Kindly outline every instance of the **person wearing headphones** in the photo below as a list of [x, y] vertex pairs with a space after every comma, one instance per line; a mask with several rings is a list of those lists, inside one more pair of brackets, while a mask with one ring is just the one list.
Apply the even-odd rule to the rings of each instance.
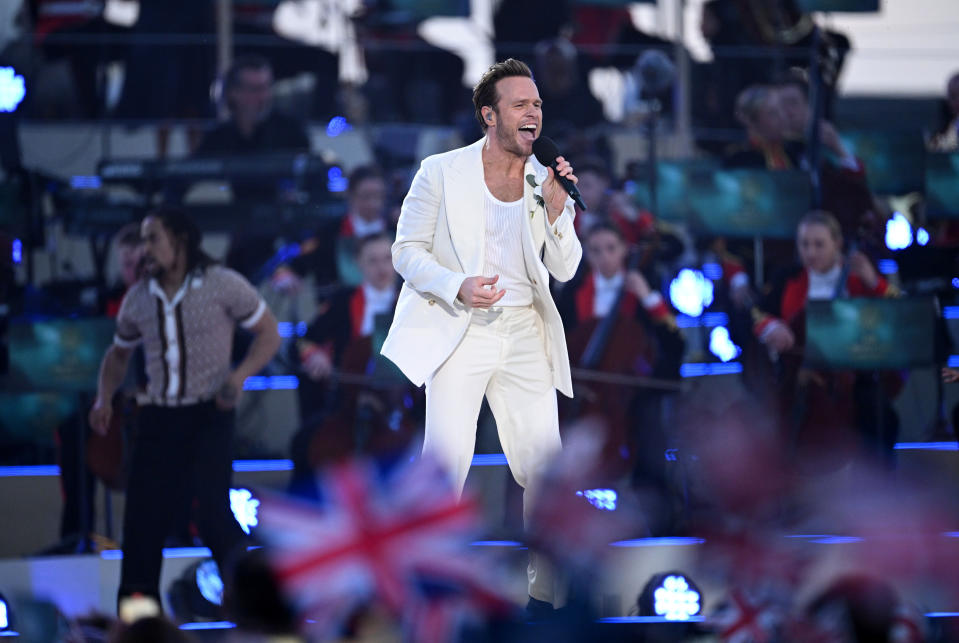
[[[268, 59], [255, 55], [244, 55], [236, 58], [223, 77], [220, 88], [220, 99], [226, 107], [228, 118], [206, 133], [194, 153], [194, 157], [235, 157], [310, 152], [310, 144], [304, 126], [296, 120], [273, 109], [273, 71]], [[274, 237], [265, 231], [238, 227], [242, 230], [234, 234], [226, 263], [249, 278], [272, 254]], [[272, 175], [258, 180], [231, 181], [233, 202], [242, 205], [275, 203], [288, 200], [295, 189], [292, 177], [278, 179]]]

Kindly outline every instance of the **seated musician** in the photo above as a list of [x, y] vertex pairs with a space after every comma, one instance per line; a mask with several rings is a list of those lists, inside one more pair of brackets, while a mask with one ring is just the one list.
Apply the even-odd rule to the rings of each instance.
[[[628, 249], [619, 226], [605, 222], [592, 226], [583, 242], [588, 268], [577, 285], [560, 291], [558, 307], [564, 320], [571, 363], [577, 368], [626, 376], [677, 380], [685, 346], [674, 317], [662, 295], [651, 287], [640, 271], [627, 268]], [[639, 387], [635, 384], [602, 383], [579, 379], [575, 398], [561, 409], [564, 417], [600, 416], [607, 430], [603, 450], [604, 467], [613, 479], [630, 471], [634, 481], [661, 477], [663, 439], [658, 413], [660, 389]], [[618, 296], [619, 302], [615, 322], [608, 326], [608, 337], [598, 361], [592, 364], [584, 362], [584, 354], [594, 337], [603, 333], [604, 321], [612, 311]], [[646, 454], [657, 452], [656, 458], [647, 459]]]
[[381, 232], [357, 240], [356, 259], [362, 275], [360, 286], [341, 288], [319, 304], [319, 313], [296, 345], [302, 374], [300, 380], [301, 428], [294, 437], [291, 446], [294, 470], [290, 485], [291, 492], [312, 497], [315, 492], [313, 469], [325, 463], [359, 451], [379, 457], [390, 457], [406, 449], [418, 424], [412, 421], [412, 415], [422, 412], [423, 397], [402, 376], [393, 377], [392, 365], [383, 359], [374, 345], [385, 317], [392, 318], [398, 292], [397, 276], [393, 268], [391, 250], [392, 236]]
[[276, 289], [287, 292], [297, 292], [301, 286], [301, 278], [311, 274], [319, 286], [335, 282], [352, 286], [358, 286], [364, 278], [356, 261], [356, 248], [360, 239], [370, 235], [393, 234], [395, 225], [386, 214], [388, 190], [387, 182], [381, 170], [373, 165], [363, 165], [350, 172], [347, 191], [347, 214], [332, 225], [327, 225], [316, 231], [315, 244], [311, 244], [308, 250], [274, 272], [271, 281]]
[[[748, 87], [738, 95], [736, 105], [736, 118], [746, 130], [747, 142], [728, 147], [724, 158], [724, 165], [731, 168], [764, 168], [772, 170], [805, 169], [806, 131], [812, 116], [809, 109], [809, 89], [804, 75], [798, 70], [784, 76], [773, 86], [756, 85]], [[835, 126], [827, 120], [820, 120], [819, 141], [831, 157], [828, 166], [861, 176], [864, 171], [862, 162], [854, 156], [844, 144]]]
[[250, 155], [274, 152], [305, 152], [310, 150], [309, 139], [302, 124], [290, 117], [284, 115], [273, 108], [273, 75], [272, 66], [266, 58], [254, 55], [238, 56], [223, 77], [221, 93], [229, 118], [206, 133], [193, 154], [198, 157], [209, 156]]
[[[361, 285], [340, 288], [318, 305], [318, 314], [309, 326], [305, 335], [296, 344], [302, 372], [313, 382], [324, 382], [342, 363], [344, 353], [352, 341], [372, 336], [377, 315], [392, 315], [398, 293], [396, 272], [393, 268], [391, 252], [392, 238], [384, 233], [362, 236], [356, 243], [356, 261], [362, 276]], [[313, 408], [314, 412], [324, 412], [322, 408]]]
[[743, 90], [737, 97], [735, 108], [735, 117], [746, 130], [747, 141], [728, 147], [724, 154], [723, 163], [728, 168], [763, 168], [773, 170], [795, 169], [799, 167], [803, 151], [802, 142], [788, 139], [788, 129], [786, 117], [780, 101], [779, 93], [772, 86], [754, 85]]
[[[852, 250], [844, 261], [843, 239], [839, 223], [835, 217], [824, 211], [811, 211], [800, 220], [797, 233], [797, 246], [800, 264], [787, 271], [767, 288], [762, 303], [753, 310], [754, 332], [759, 341], [778, 359], [780, 366], [780, 394], [779, 405], [787, 435], [801, 454], [818, 460], [861, 443], [884, 457], [889, 457], [894, 444], [897, 421], [890, 405], [886, 402], [882, 422], [875, 414], [875, 391], [870, 374], [850, 372], [815, 372], [803, 367], [802, 353], [805, 337], [805, 314], [807, 301], [826, 300], [842, 297], [872, 297], [895, 296], [898, 290], [880, 275], [867, 257], [859, 250]], [[883, 387], [888, 390], [899, 385], [895, 377], [884, 377]], [[879, 426], [883, 426], [883, 435], [875, 435]]]
[[[808, 170], [806, 128], [812, 116], [808, 106], [808, 88], [800, 71], [783, 77], [776, 85], [754, 85], [743, 90], [736, 99], [736, 117], [746, 130], [747, 141], [727, 148], [722, 164], [728, 169], [771, 170]], [[820, 139], [823, 152], [819, 171], [823, 209], [832, 212], [839, 222], [844, 236], [863, 235], [863, 251], [874, 257], [884, 250], [881, 240], [884, 222], [875, 210], [873, 198], [869, 190], [863, 165], [844, 145], [834, 125], [824, 119], [820, 124]], [[789, 241], [766, 239], [764, 243], [764, 274], [773, 274], [789, 266], [792, 249]], [[755, 274], [753, 241], [716, 239], [716, 245], [728, 246], [728, 251], [742, 260], [748, 274]], [[742, 289], [737, 290], [730, 284], [734, 303], [740, 307], [751, 298], [751, 293]]]
[[[60, 469], [63, 500], [61, 516], [61, 544], [71, 551], [76, 551], [85, 546], [86, 533], [79, 533], [83, 524], [91, 531], [95, 524], [94, 507], [95, 490], [94, 475], [111, 489], [122, 489], [125, 483], [124, 442], [129, 439], [127, 431], [132, 430], [132, 420], [136, 412], [135, 395], [146, 383], [145, 363], [142, 347], [136, 347], [132, 357], [133, 366], [113, 399], [114, 414], [107, 434], [103, 436], [86, 428], [81, 436], [76, 429], [76, 419], [72, 417], [57, 428], [58, 462]], [[100, 314], [116, 319], [124, 294], [142, 275], [142, 249], [139, 224], [131, 223], [119, 229], [113, 238], [118, 267], [117, 279], [111, 288], [101, 294]], [[79, 476], [78, 467], [82, 466], [78, 459], [81, 438], [85, 441], [86, 470]], [[81, 519], [81, 511], [86, 513]]]
[[937, 131], [927, 142], [928, 151], [948, 153], [959, 150], [959, 70], [948, 78], [946, 89], [946, 94], [943, 106], [943, 121]]
[[[576, 288], [564, 292], [559, 303], [559, 308], [565, 328], [571, 331], [586, 322], [604, 317], [608, 314], [619, 289], [623, 288], [623, 296], [620, 302], [619, 315], [647, 321], [678, 338], [676, 330], [676, 320], [662, 295], [657, 291], [652, 289], [643, 274], [637, 270], [627, 270], [626, 262], [628, 249], [620, 227], [608, 222], [595, 224], [587, 233], [584, 246], [588, 268]], [[676, 369], [667, 369], [661, 374], [665, 376], [678, 371], [678, 360]]]
[[[236, 58], [223, 77], [221, 91], [228, 118], [206, 133], [193, 153], [193, 157], [229, 157], [267, 155], [281, 153], [305, 153], [310, 151], [310, 142], [303, 125], [294, 119], [280, 113], [273, 108], [273, 70], [268, 60], [260, 56], [249, 55]], [[249, 277], [270, 258], [273, 251], [273, 236], [244, 226], [239, 226], [233, 237], [225, 263]], [[272, 178], [259, 181], [231, 181], [233, 202], [242, 205], [275, 203], [279, 200], [291, 199], [296, 190], [292, 178], [277, 180]]]
[[606, 222], [611, 223], [619, 228], [625, 240], [631, 244], [652, 239], [663, 226], [662, 222], [656, 220], [652, 213], [636, 205], [632, 198], [620, 187], [616, 187], [607, 165], [598, 156], [586, 159], [577, 165], [578, 187], [589, 210], [582, 210], [577, 206], [577, 214], [574, 224], [579, 237], [583, 239], [594, 225]]

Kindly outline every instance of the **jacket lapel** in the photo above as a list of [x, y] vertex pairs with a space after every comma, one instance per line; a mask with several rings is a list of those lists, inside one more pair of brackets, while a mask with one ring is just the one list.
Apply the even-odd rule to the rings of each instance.
[[[530, 157], [525, 164], [524, 173], [524, 199], [527, 223], [531, 233], [532, 249], [538, 258], [539, 251], [545, 240], [545, 208], [539, 203], [538, 198], [542, 198], [542, 184], [548, 175], [544, 167], [534, 161], [534, 157]], [[531, 176], [538, 187], [534, 187], [529, 180]]]
[[486, 141], [486, 137], [463, 149], [443, 172], [445, 210], [452, 244], [464, 272], [469, 275], [480, 275], [483, 268], [485, 248], [485, 220], [483, 207], [484, 199], [483, 189], [484, 173], [482, 161], [482, 148]]

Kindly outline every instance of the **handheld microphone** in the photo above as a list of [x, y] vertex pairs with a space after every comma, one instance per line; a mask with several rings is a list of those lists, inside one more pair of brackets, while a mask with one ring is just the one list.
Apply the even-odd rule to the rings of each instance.
[[567, 193], [582, 210], [588, 209], [582, 198], [577, 186], [569, 179], [556, 172], [557, 163], [556, 159], [560, 154], [555, 142], [545, 136], [541, 136], [532, 143], [532, 150], [535, 157], [542, 165], [550, 167], [554, 170], [554, 177]]

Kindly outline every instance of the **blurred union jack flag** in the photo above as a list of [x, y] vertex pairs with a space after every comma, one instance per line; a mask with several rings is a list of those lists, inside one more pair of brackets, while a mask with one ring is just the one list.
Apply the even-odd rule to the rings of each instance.
[[359, 607], [374, 601], [384, 605], [398, 619], [402, 619], [410, 639], [425, 642], [451, 640], [463, 619], [507, 612], [514, 607], [501, 594], [490, 564], [475, 560], [469, 546], [480, 526], [477, 507], [469, 497], [462, 500], [451, 490], [442, 471], [430, 460], [418, 459], [381, 483], [370, 463], [355, 461], [335, 466], [322, 479], [327, 502], [322, 506], [307, 505], [291, 499], [267, 496], [262, 498], [260, 531], [270, 548], [273, 567], [283, 588], [307, 618], [316, 622], [317, 629], [332, 631]]

